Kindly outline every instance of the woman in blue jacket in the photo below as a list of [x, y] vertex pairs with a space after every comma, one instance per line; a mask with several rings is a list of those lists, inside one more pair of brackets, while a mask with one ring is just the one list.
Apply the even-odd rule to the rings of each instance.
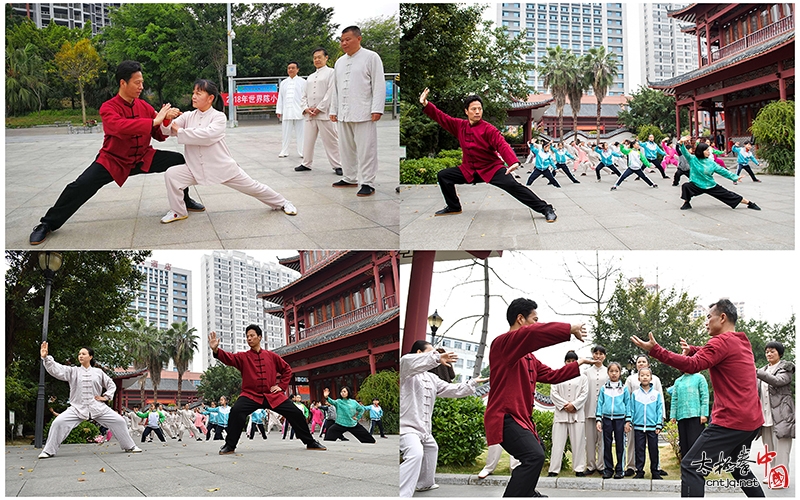
[[550, 148], [550, 143], [544, 143], [541, 148], [537, 148], [537, 143], [533, 142], [531, 144], [531, 151], [536, 155], [535, 159], [534, 168], [526, 183], [527, 186], [532, 185], [536, 178], [542, 175], [548, 179], [549, 183], [558, 188], [561, 187], [550, 171], [550, 169], [555, 169], [555, 157]]
[[613, 159], [615, 157], [624, 157], [624, 155], [615, 152], [609, 148], [607, 143], [603, 142], [595, 147], [595, 152], [597, 152], [600, 158], [600, 161], [595, 170], [597, 182], [601, 182], [600, 170], [605, 167], [607, 167], [619, 177], [621, 174], [618, 169], [614, 166]]
[[580, 183], [572, 174], [566, 164], [568, 156], [571, 160], [576, 160], [576, 157], [571, 154], [566, 150], [565, 145], [563, 141], [558, 143], [557, 148], [554, 150], [556, 173], [558, 169], [563, 170], [570, 180], [574, 183]]

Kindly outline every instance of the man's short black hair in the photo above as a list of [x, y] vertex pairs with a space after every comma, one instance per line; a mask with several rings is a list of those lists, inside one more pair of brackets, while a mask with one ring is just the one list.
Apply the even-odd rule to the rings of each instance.
[[126, 84], [131, 78], [134, 73], [138, 72], [142, 72], [142, 67], [140, 63], [136, 61], [131, 60], [127, 60], [121, 62], [118, 66], [115, 75], [116, 81], [118, 85], [121, 80], [125, 80]]
[[249, 330], [254, 330], [259, 337], [263, 337], [262, 330], [259, 325], [253, 324], [251, 324], [246, 327], [245, 328], [245, 335]]
[[343, 29], [341, 34], [344, 35], [345, 33], [350, 32], [354, 34], [354, 36], [361, 36], [361, 31], [359, 27], [354, 25], [347, 27]]
[[482, 108], [483, 106], [483, 102], [479, 95], [475, 95], [473, 94], [466, 97], [464, 101], [464, 109], [467, 110], [471, 104], [471, 103], [476, 101], [480, 103]]
[[294, 64], [298, 69], [299, 71], [299, 63], [295, 61], [289, 61], [287, 65], [287, 68], [290, 65]]
[[606, 350], [603, 346], [598, 344], [599, 345], [595, 345], [591, 350], [592, 353], [599, 352], [606, 354]]
[[429, 341], [423, 340], [418, 340], [416, 341], [415, 341], [411, 348], [410, 353], [411, 354], [416, 354], [418, 350], [424, 352], [426, 348], [427, 345], [431, 345]]
[[318, 52], [323, 52], [325, 56], [328, 56], [328, 54], [327, 50], [323, 47], [316, 47], [312, 52], [312, 56]]
[[735, 325], [738, 318], [738, 314], [735, 305], [728, 299], [722, 299], [710, 305], [708, 309], [716, 308], [718, 313], [720, 314], [724, 313], [729, 321], [730, 321]]
[[765, 350], [771, 348], [776, 350], [780, 358], [782, 358], [784, 354], [785, 350], [785, 349], [782, 343], [775, 341], [769, 341], [765, 346]]
[[537, 309], [538, 307], [537, 303], [532, 300], [524, 298], [517, 298], [510, 303], [507, 310], [507, 319], [510, 327], [515, 324], [518, 315], [522, 314], [523, 317], [528, 317], [532, 311]]

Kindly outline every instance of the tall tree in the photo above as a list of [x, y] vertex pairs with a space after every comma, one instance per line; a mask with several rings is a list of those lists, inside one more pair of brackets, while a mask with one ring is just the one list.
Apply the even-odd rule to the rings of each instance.
[[[167, 338], [163, 331], [158, 330], [155, 326], [146, 325], [148, 327], [142, 328], [143, 332], [134, 345], [133, 352], [137, 365], [147, 367], [154, 393], [154, 402], [158, 401], [157, 391], [161, 380], [161, 373], [164, 366], [169, 360], [169, 354], [167, 348]], [[138, 321], [144, 321], [141, 317]]]
[[395, 14], [394, 15], [379, 16], [359, 21], [357, 24], [361, 30], [363, 39], [362, 46], [378, 53], [382, 60], [385, 73], [398, 73], [400, 68], [400, 57], [399, 48], [400, 30], [398, 20]]
[[564, 50], [559, 46], [547, 48], [547, 54], [540, 62], [539, 70], [545, 87], [549, 88], [555, 102], [558, 119], [558, 136], [563, 138], [563, 109], [565, 105], [570, 86], [574, 82], [577, 63], [574, 56], [570, 49]]
[[105, 66], [99, 55], [92, 45], [89, 39], [83, 39], [74, 44], [66, 40], [61, 49], [55, 56], [55, 62], [63, 79], [76, 86], [81, 99], [82, 122], [86, 124], [86, 108], [84, 88], [96, 81], [101, 71]]
[[[125, 329], [129, 332], [131, 337], [135, 339], [132, 350], [133, 356], [133, 366], [135, 370], [147, 368], [147, 358], [138, 348], [140, 340], [144, 338], [151, 337], [156, 335], [156, 328], [148, 323], [145, 318], [139, 317], [127, 324]], [[145, 400], [145, 387], [148, 374], [146, 371], [139, 377], [137, 381], [139, 385], [140, 395], [140, 405], [143, 405]]]
[[573, 136], [577, 135], [578, 125], [578, 118], [581, 108], [581, 100], [585, 92], [590, 86], [589, 81], [591, 77], [588, 68], [588, 59], [585, 57], [576, 57], [571, 58], [572, 66], [569, 71], [570, 77], [567, 87], [567, 96], [570, 103], [573, 119]]
[[600, 134], [602, 102], [606, 96], [611, 85], [618, 72], [616, 57], [613, 53], [607, 52], [604, 46], [589, 49], [587, 56], [587, 62], [588, 68], [592, 76], [591, 86], [597, 100], [596, 117], [596, 127], [598, 139]]
[[242, 377], [240, 372], [235, 367], [219, 364], [206, 370], [201, 376], [200, 384], [197, 387], [198, 394], [205, 400], [217, 401], [221, 396], [226, 396], [229, 400], [229, 404], [235, 400], [241, 390]]
[[[626, 105], [618, 114], [618, 121], [631, 130], [638, 130], [645, 125], [654, 125], [671, 137], [677, 137], [681, 136], [676, 130], [676, 115], [675, 98], [660, 91], [641, 86], [629, 96]], [[688, 111], [682, 110], [682, 115], [686, 114], [686, 119], [681, 118], [682, 123], [688, 123]]]
[[22, 49], [7, 44], [5, 53], [6, 63], [6, 114], [17, 114], [36, 109], [41, 110], [46, 97], [47, 90], [45, 66], [44, 62], [36, 52], [36, 47], [28, 42]]
[[189, 363], [192, 361], [194, 354], [198, 347], [199, 336], [195, 335], [196, 327], [189, 328], [187, 322], [173, 322], [170, 328], [167, 332], [168, 344], [168, 353], [173, 361], [178, 374], [177, 405], [181, 406], [181, 398], [183, 374], [188, 370]]

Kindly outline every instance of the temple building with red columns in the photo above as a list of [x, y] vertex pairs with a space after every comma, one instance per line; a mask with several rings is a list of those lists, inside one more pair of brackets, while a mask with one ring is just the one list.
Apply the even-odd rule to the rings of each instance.
[[291, 384], [296, 393], [302, 385], [308, 385], [311, 400], [321, 400], [324, 387], [330, 388], [332, 394], [338, 394], [340, 387], [347, 386], [356, 394], [366, 377], [379, 371], [399, 368], [399, 307], [398, 303], [399, 255], [397, 251], [308, 250], [299, 252], [297, 256], [279, 260], [280, 264], [300, 272], [300, 278], [279, 289], [257, 294], [260, 299], [279, 305], [265, 312], [284, 319], [287, 344], [273, 351], [291, 365], [295, 376]]
[[[795, 61], [794, 4], [756, 4], [715, 3], [711, 4], [692, 4], [682, 9], [670, 12], [669, 16], [691, 25], [683, 31], [695, 35], [700, 68], [671, 79], [649, 84], [651, 88], [658, 89], [675, 96], [677, 112], [677, 130], [689, 130], [691, 135], [700, 136], [701, 113], [708, 113], [712, 135], [724, 125], [724, 137], [729, 141], [742, 140], [750, 137], [749, 129], [759, 110], [772, 101], [794, 99], [795, 81]], [[690, 123], [680, 123], [680, 111], [683, 107], [689, 109]]]

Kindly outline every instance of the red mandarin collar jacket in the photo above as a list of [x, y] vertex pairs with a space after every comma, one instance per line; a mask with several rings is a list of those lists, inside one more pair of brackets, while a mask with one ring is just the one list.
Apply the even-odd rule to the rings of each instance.
[[[439, 124], [458, 139], [462, 150], [462, 163], [459, 167], [467, 182], [471, 183], [475, 182], [475, 174], [484, 182], [489, 182], [499, 169], [504, 168], [503, 160], [510, 166], [518, 162], [516, 155], [496, 127], [483, 120], [472, 126], [468, 120], [455, 118], [444, 113], [429, 102], [423, 109], [424, 113]], [[503, 159], [498, 158], [498, 153]]]
[[[256, 402], [261, 403], [266, 398], [271, 408], [275, 408], [288, 399], [286, 392], [292, 377], [292, 370], [289, 364], [275, 353], [262, 348], [258, 353], [251, 349], [247, 351], [231, 354], [219, 348], [213, 356], [226, 365], [236, 367], [242, 373], [242, 391], [239, 396], [245, 396]], [[284, 392], [271, 393], [270, 388], [276, 384], [282, 388]]]
[[151, 138], [161, 141], [165, 141], [167, 137], [161, 131], [160, 126], [153, 126], [153, 120], [157, 114], [151, 105], [142, 99], [134, 99], [132, 103], [127, 102], [118, 94], [102, 104], [99, 111], [103, 125], [104, 137], [103, 145], [95, 161], [101, 164], [111, 175], [118, 185], [121, 187], [137, 164], [145, 172], [149, 171], [155, 151], [150, 144]]
[[490, 358], [491, 373], [490, 378], [491, 387], [484, 419], [487, 442], [489, 445], [502, 443], [503, 439], [503, 418], [508, 413], [521, 426], [535, 433], [535, 427], [531, 419], [533, 404], [533, 395], [537, 381], [552, 384], [557, 384], [581, 375], [577, 363], [570, 363], [556, 370], [552, 369], [538, 361], [532, 351], [570, 340], [571, 325], [567, 323], [537, 323], [532, 325], [527, 325], [499, 336], [491, 343]]

